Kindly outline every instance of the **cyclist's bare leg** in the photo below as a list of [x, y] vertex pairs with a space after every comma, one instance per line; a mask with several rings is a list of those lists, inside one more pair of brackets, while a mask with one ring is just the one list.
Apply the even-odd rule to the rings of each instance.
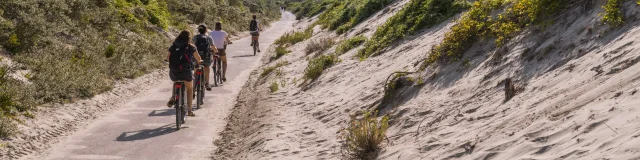
[[253, 45], [256, 45], [257, 49], [258, 47], [258, 52], [260, 52], [259, 41], [259, 36], [254, 36], [254, 38], [255, 44]]
[[210, 77], [209, 79], [210, 71], [211, 69], [208, 67], [204, 67], [204, 71], [205, 79], [206, 84], [209, 84], [209, 81]]
[[227, 64], [227, 60], [226, 56], [223, 56], [221, 60], [222, 60], [222, 66], [223, 72], [222, 76], [225, 80], [226, 78]]
[[193, 89], [193, 83], [185, 83], [187, 95], [187, 97], [188, 111], [191, 112], [192, 112], [192, 108], [193, 94], [194, 94]]

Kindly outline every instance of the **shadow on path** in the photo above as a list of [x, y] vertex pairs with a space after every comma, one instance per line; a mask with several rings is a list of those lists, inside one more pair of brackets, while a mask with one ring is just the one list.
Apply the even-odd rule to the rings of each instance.
[[236, 58], [249, 57], [255, 57], [255, 56], [251, 54], [249, 55], [244, 55], [234, 56], [231, 58]]
[[174, 124], [168, 124], [155, 129], [148, 129], [130, 132], [123, 132], [121, 135], [116, 138], [116, 141], [133, 141], [146, 139], [164, 135], [171, 133], [176, 131]]
[[148, 114], [149, 117], [162, 116], [171, 116], [175, 115], [175, 109], [171, 108], [172, 109], [159, 110], [155, 110]]

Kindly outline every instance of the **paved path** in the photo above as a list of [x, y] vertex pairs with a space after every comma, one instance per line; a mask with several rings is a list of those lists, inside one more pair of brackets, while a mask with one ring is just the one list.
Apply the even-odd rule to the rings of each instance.
[[[224, 119], [231, 111], [237, 95], [246, 81], [249, 75], [259, 64], [259, 59], [263, 55], [253, 56], [252, 49], [249, 45], [251, 38], [247, 37], [236, 41], [228, 47], [228, 62], [229, 68], [227, 77], [229, 82], [220, 87], [214, 87], [212, 92], [207, 92], [204, 107], [194, 112], [198, 117], [189, 117], [181, 130], [176, 131], [174, 110], [166, 107], [166, 103], [171, 93], [171, 82], [168, 78], [160, 83], [156, 87], [127, 102], [123, 108], [115, 111], [111, 115], [100, 118], [86, 128], [78, 131], [52, 147], [45, 159], [163, 159], [210, 159], [212, 153], [216, 148], [213, 143], [215, 139], [219, 139], [219, 134], [224, 128], [226, 124]], [[271, 28], [263, 32], [260, 40], [262, 50], [266, 50], [275, 40], [290, 29], [295, 20], [295, 16], [290, 13], [283, 13], [283, 19], [273, 24]]]

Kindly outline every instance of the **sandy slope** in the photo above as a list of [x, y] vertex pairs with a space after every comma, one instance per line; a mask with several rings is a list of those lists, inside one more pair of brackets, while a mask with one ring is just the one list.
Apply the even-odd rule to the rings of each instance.
[[[381, 159], [625, 159], [640, 158], [640, 125], [637, 90], [640, 86], [639, 44], [640, 36], [640, 7], [628, 1], [625, 8], [627, 23], [619, 28], [610, 28], [599, 23], [598, 13], [602, 12], [601, 4], [594, 4], [586, 10], [577, 7], [558, 19], [555, 24], [546, 28], [530, 28], [505, 47], [497, 48], [487, 41], [476, 44], [466, 55], [470, 62], [469, 66], [458, 62], [444, 66], [433, 66], [424, 71], [409, 76], [424, 79], [425, 84], [408, 86], [397, 89], [394, 101], [380, 104], [383, 93], [383, 85], [388, 75], [396, 71], [415, 71], [431, 46], [438, 43], [453, 22], [449, 21], [429, 29], [394, 46], [381, 55], [361, 62], [354, 58], [355, 50], [341, 56], [342, 62], [329, 69], [316, 81], [309, 83], [302, 83], [301, 79], [307, 64], [307, 56], [304, 51], [307, 41], [290, 47], [294, 52], [284, 57], [290, 64], [282, 68], [284, 75], [279, 77], [273, 74], [265, 78], [258, 77], [262, 70], [254, 71], [249, 83], [239, 97], [242, 101], [235, 108], [221, 142], [223, 146], [214, 157], [237, 159], [339, 159], [341, 142], [338, 136], [350, 115], [364, 109], [378, 109], [391, 116], [391, 127], [387, 132], [389, 141], [380, 155]], [[393, 12], [381, 12], [346, 35], [351, 36], [363, 32], [368, 35]], [[521, 90], [518, 95], [510, 100], [504, 101], [504, 78], [512, 78]], [[274, 81], [288, 83], [277, 92], [269, 95], [267, 87]], [[314, 38], [333, 37], [337, 35], [317, 29]], [[390, 7], [396, 8], [407, 1], [399, 1]], [[269, 67], [278, 61], [264, 64]]]

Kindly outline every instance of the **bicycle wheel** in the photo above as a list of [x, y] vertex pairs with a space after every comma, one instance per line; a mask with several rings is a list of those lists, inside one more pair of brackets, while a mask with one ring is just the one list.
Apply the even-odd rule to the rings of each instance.
[[188, 106], [186, 105], [188, 105], [186, 97], [187, 96], [186, 94], [185, 87], [182, 87], [181, 91], [182, 95], [182, 104], [180, 108], [181, 108], [181, 113], [182, 111], [181, 118], [182, 123], [183, 125], [186, 121], [187, 111]]
[[217, 76], [218, 76], [217, 69], [217, 65], [220, 65], [217, 63], [217, 59], [215, 60], [214, 60], [212, 69], [212, 73], [215, 75], [213, 76], [214, 82], [214, 86], [217, 87], [219, 82]]
[[255, 57], [258, 47], [258, 42], [254, 40], [253, 41], [253, 51]]
[[217, 69], [217, 74], [218, 84], [220, 85], [224, 83], [222, 80], [222, 61], [220, 58], [218, 61], [219, 66], [218, 64]]
[[176, 98], [176, 103], [174, 103], [174, 107], [176, 110], [176, 129], [179, 130], [182, 123], [181, 121], [182, 117], [181, 108], [182, 108], [181, 106], [182, 102], [181, 101], [183, 100], [182, 97], [181, 89], [177, 89], [175, 94]]
[[199, 77], [198, 86], [196, 107], [198, 109], [200, 109], [203, 102], [205, 86], [204, 82], [204, 78], [203, 75], [205, 74], [201, 74], [197, 77]]

